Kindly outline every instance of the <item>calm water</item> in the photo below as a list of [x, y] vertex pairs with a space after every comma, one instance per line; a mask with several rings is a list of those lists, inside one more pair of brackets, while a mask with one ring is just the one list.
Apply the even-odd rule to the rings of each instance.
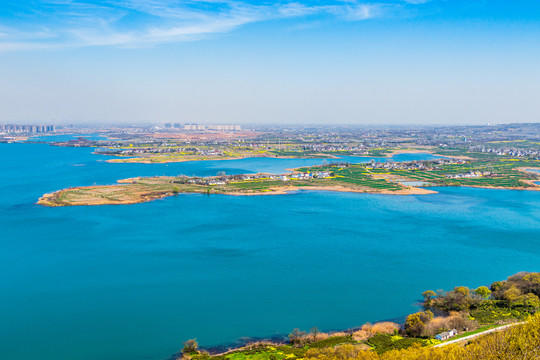
[[[43, 144], [0, 144], [0, 360], [107, 360], [168, 359], [187, 338], [197, 337], [200, 343], [207, 346], [228, 343], [245, 336], [267, 336], [315, 326], [325, 330], [355, 327], [365, 322], [400, 317], [416, 309], [414, 304], [425, 289], [449, 288], [462, 284], [474, 287], [501, 279], [519, 271], [538, 271], [540, 256], [540, 192], [455, 188], [438, 188], [439, 194], [422, 196], [395, 196], [318, 192], [299, 192], [291, 195], [251, 197], [181, 195], [150, 203], [126, 206], [44, 208], [33, 204], [41, 194], [69, 186], [113, 183], [117, 179], [139, 175], [185, 174], [214, 175], [220, 170], [230, 174], [262, 171], [279, 172], [292, 167], [318, 163], [322, 160], [249, 159], [233, 161], [197, 162], [162, 165], [104, 163], [105, 157], [91, 154], [91, 149], [53, 147]], [[417, 154], [397, 157], [401, 160], [427, 158]]]

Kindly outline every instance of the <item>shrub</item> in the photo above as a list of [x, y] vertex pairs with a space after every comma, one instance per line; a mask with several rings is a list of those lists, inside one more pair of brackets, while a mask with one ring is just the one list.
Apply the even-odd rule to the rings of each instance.
[[196, 353], [198, 350], [198, 342], [195, 340], [197, 339], [191, 339], [184, 342], [184, 346], [182, 350], [182, 353], [185, 354], [189, 354]]
[[405, 349], [415, 344], [423, 345], [424, 343], [422, 339], [414, 338], [402, 338], [395, 340], [389, 335], [383, 334], [378, 334], [371, 338], [368, 343], [374, 346], [375, 350], [378, 354], [381, 354], [388, 351], [398, 349]]
[[334, 346], [342, 344], [351, 343], [355, 342], [355, 341], [352, 336], [353, 335], [346, 335], [344, 336], [331, 336], [324, 340], [317, 341], [310, 344], [309, 347], [312, 348], [335, 347]]
[[392, 322], [382, 322], [372, 325], [369, 323], [364, 324], [361, 329], [357, 331], [352, 334], [354, 341], [364, 341], [368, 339], [377, 334], [385, 334], [392, 335], [396, 334], [400, 329], [400, 325]]
[[293, 346], [303, 346], [306, 341], [305, 337], [306, 333], [305, 331], [301, 331], [300, 329], [296, 328], [288, 335], [290, 343]]
[[381, 322], [373, 325], [372, 329], [372, 333], [373, 332], [377, 334], [387, 334], [392, 335], [397, 333], [400, 329], [400, 325], [397, 324], [392, 322]]
[[409, 336], [417, 337], [422, 336], [426, 324], [433, 319], [433, 313], [428, 310], [424, 312], [420, 312], [407, 316], [404, 326], [405, 330]]

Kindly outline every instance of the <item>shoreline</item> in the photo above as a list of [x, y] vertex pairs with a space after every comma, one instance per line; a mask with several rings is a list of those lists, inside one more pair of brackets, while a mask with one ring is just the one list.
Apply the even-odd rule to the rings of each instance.
[[[180, 191], [176, 193], [172, 191], [162, 192], [149, 192], [141, 191], [128, 199], [115, 201], [103, 199], [104, 198], [84, 201], [77, 201], [70, 204], [62, 204], [57, 202], [56, 198], [64, 193], [69, 191], [118, 189], [126, 186], [135, 185], [135, 181], [140, 178], [120, 179], [116, 185], [89, 186], [79, 187], [59, 190], [51, 193], [47, 193], [40, 197], [36, 204], [49, 207], [89, 206], [110, 205], [130, 205], [154, 201], [181, 194], [200, 194], [215, 195], [238, 196], [257, 196], [280, 195], [289, 195], [303, 190], [308, 191], [319, 191], [353, 193], [380, 195], [398, 195], [402, 196], [415, 195], [428, 195], [437, 194], [438, 191], [421, 187], [406, 186], [401, 190], [392, 191], [388, 190], [381, 190], [364, 187], [353, 188], [342, 186], [286, 186], [277, 188], [273, 187], [266, 191], [252, 192], [227, 191], [219, 192], [208, 192], [201, 188], [200, 191]], [[501, 190], [532, 191], [540, 191], [540, 186], [533, 183], [537, 180], [525, 180], [532, 185], [531, 187], [500, 187], [468, 185], [461, 185], [456, 187], [478, 188], [480, 189]], [[431, 186], [435, 188], [447, 186]]]
[[[540, 168], [528, 167], [519, 167], [514, 169], [525, 173], [534, 174], [539, 177], [540, 177]], [[534, 179], [533, 181], [535, 181]], [[538, 181], [537, 179], [536, 181]]]
[[371, 194], [390, 195], [422, 195], [439, 193], [437, 191], [420, 188], [410, 187], [400, 190], [393, 191], [385, 190], [377, 190], [369, 188], [350, 188], [343, 186], [289, 186], [281, 188], [271, 188], [271, 191], [254, 193], [225, 192], [220, 194], [235, 196], [248, 196], [271, 195], [285, 195], [302, 190], [315, 191], [342, 192]]
[[421, 195], [436, 194], [437, 191], [428, 189], [412, 187], [406, 187], [401, 190], [392, 191], [388, 190], [380, 190], [368, 188], [351, 188], [343, 186], [287, 186], [276, 188], [271, 188], [267, 191], [253, 192], [238, 192], [232, 191], [216, 192], [196, 191], [181, 191], [177, 193], [170, 191], [160, 193], [142, 192], [139, 194], [135, 193], [132, 198], [116, 201], [108, 200], [98, 197], [84, 201], [76, 201], [69, 204], [58, 203], [57, 198], [63, 194], [70, 191], [119, 189], [133, 184], [138, 178], [127, 179], [119, 180], [120, 185], [87, 186], [59, 190], [54, 192], [45, 194], [38, 200], [36, 204], [49, 207], [88, 206], [111, 205], [130, 205], [149, 202], [181, 194], [201, 194], [216, 195], [239, 196], [256, 196], [279, 195], [288, 195], [303, 190], [314, 191], [342, 192], [387, 195], [399, 195], [403, 196], [412, 195]]
[[[122, 156], [116, 156], [120, 159], [111, 159], [105, 160], [105, 162], [112, 163], [129, 163], [152, 164], [159, 164], [178, 163], [194, 161], [213, 161], [236, 160], [241, 160], [251, 158], [262, 158], [285, 159], [339, 159], [340, 157], [334, 155], [326, 154], [314, 154], [314, 156], [297, 157], [293, 156], [274, 156], [268, 155], [256, 156], [250, 155], [246, 156], [228, 157], [217, 158], [201, 159], [170, 159], [162, 161], [150, 161], [151, 157], [146, 158], [142, 157], [134, 157], [136, 158], [129, 157], [125, 159], [122, 159]], [[94, 153], [98, 155], [114, 156], [116, 155], [110, 155]]]

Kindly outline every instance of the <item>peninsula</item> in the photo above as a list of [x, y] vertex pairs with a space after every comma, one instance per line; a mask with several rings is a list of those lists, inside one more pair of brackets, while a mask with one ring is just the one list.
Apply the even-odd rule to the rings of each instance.
[[264, 174], [225, 175], [210, 177], [165, 176], [155, 177], [140, 177], [121, 180], [114, 185], [74, 187], [43, 195], [37, 203], [50, 207], [61, 206], [133, 204], [155, 200], [181, 193], [191, 193], [237, 195], [278, 195], [300, 190], [315, 190], [400, 195], [419, 195], [436, 193], [425, 186], [462, 186], [511, 189], [540, 190], [536, 182], [540, 178], [540, 174], [528, 170], [532, 168], [540, 168], [540, 160], [497, 161], [479, 160], [472, 161], [460, 159], [445, 158], [428, 161], [392, 162], [373, 162], [365, 164], [336, 163], [295, 169], [293, 173], [280, 175]]

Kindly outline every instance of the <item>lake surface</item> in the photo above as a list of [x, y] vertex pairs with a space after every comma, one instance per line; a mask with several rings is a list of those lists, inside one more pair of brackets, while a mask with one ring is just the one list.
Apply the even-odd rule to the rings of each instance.
[[[414, 311], [424, 289], [450, 289], [459, 284], [477, 288], [520, 271], [540, 271], [540, 192], [459, 188], [436, 188], [438, 195], [402, 196], [302, 191], [288, 195], [242, 197], [238, 196], [186, 194], [144, 204], [121, 206], [46, 208], [34, 204], [42, 194], [70, 186], [114, 183], [117, 179], [148, 175], [216, 175], [220, 170], [229, 174], [255, 172], [283, 172], [288, 168], [321, 163], [321, 159], [253, 159], [165, 164], [108, 164], [105, 157], [91, 154], [92, 149], [51, 147], [45, 144], [0, 144], [0, 289], [0, 360], [109, 360], [167, 359], [180, 349], [184, 340], [196, 337], [202, 346], [230, 343], [242, 337], [286, 334], [294, 328], [330, 330], [359, 326], [366, 322], [397, 318]], [[396, 161], [431, 158], [424, 154], [396, 155]], [[346, 161], [370, 161], [365, 158], [350, 158]]]

